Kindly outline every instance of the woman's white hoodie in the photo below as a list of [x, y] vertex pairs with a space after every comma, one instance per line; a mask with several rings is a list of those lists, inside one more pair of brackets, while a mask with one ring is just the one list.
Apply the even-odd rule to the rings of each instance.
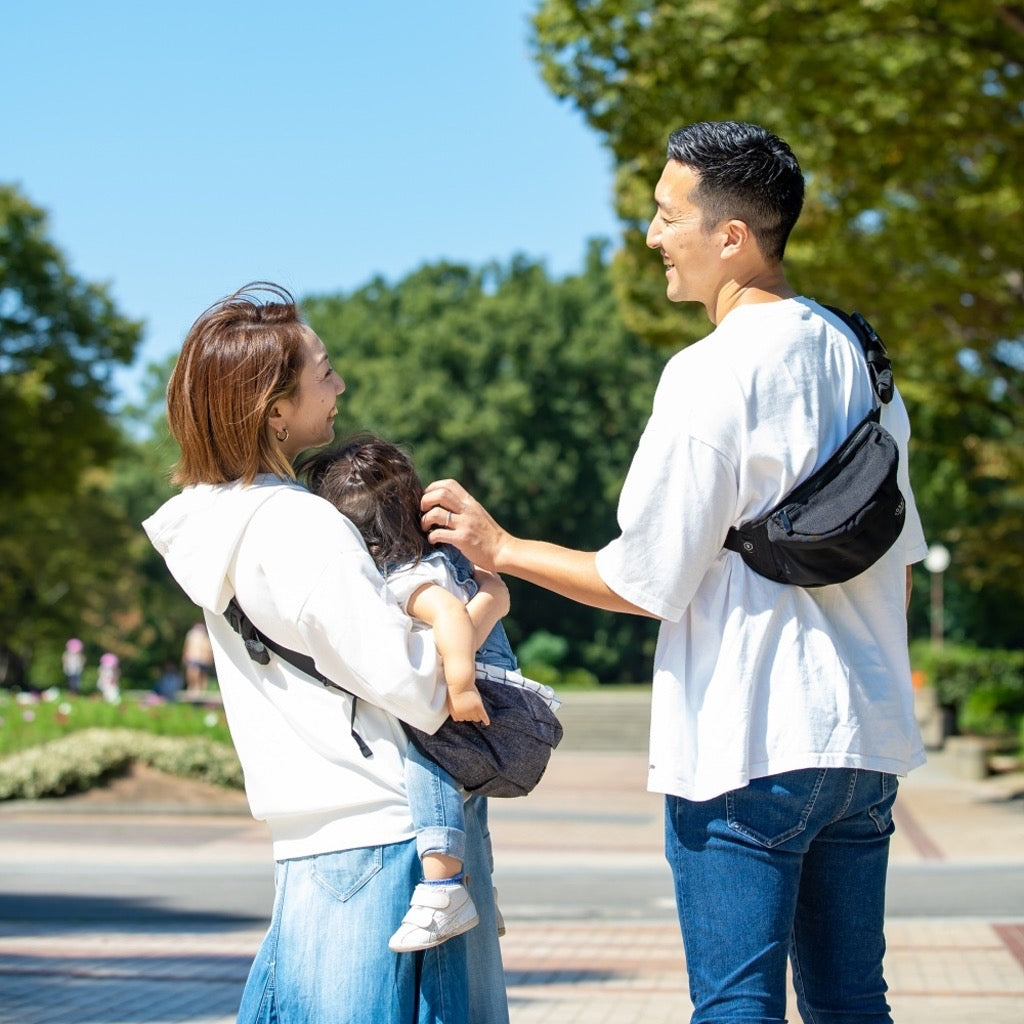
[[[416, 630], [388, 591], [354, 526], [329, 503], [296, 484], [264, 475], [250, 485], [191, 486], [165, 504], [142, 525], [188, 597], [202, 608], [214, 650], [217, 678], [232, 736], [243, 770], [252, 815], [269, 823], [277, 860], [407, 840], [414, 835], [405, 793], [403, 759], [407, 741], [398, 719], [433, 733], [446, 718], [446, 691], [430, 631]], [[322, 674], [357, 696], [355, 728], [374, 753], [364, 758], [351, 735], [352, 699], [319, 683], [274, 655], [266, 666], [254, 662], [222, 613], [233, 594], [257, 628], [281, 645], [312, 656]]]

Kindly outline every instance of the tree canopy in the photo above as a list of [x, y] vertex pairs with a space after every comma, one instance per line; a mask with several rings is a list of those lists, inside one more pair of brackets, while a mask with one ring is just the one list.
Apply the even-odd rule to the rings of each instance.
[[[371, 429], [408, 448], [425, 482], [450, 475], [462, 481], [512, 533], [594, 550], [616, 535], [615, 510], [619, 489], [648, 414], [664, 357], [623, 329], [615, 307], [602, 245], [593, 243], [583, 274], [552, 282], [541, 265], [520, 258], [476, 270], [450, 263], [424, 267], [393, 286], [379, 279], [350, 295], [316, 296], [303, 300], [303, 309], [348, 384], [338, 415], [339, 432]], [[509, 632], [514, 644], [542, 630], [571, 640], [573, 661], [607, 679], [648, 678], [653, 630], [646, 620], [593, 611], [513, 580]]]
[[123, 435], [114, 410], [113, 369], [132, 362], [142, 326], [118, 314], [104, 287], [82, 281], [69, 270], [65, 258], [47, 235], [46, 216], [13, 187], [0, 185], [0, 431], [4, 438], [4, 472], [0, 476], [0, 675], [15, 671], [41, 641], [62, 641], [88, 627], [101, 642], [117, 636], [116, 616], [129, 602], [130, 575], [122, 561], [123, 547], [131, 527], [108, 491], [109, 467], [122, 449]]
[[[987, 0], [751, 0], [542, 0], [534, 17], [533, 49], [545, 81], [599, 132], [617, 164], [615, 199], [624, 237], [609, 263], [604, 245], [593, 244], [581, 274], [553, 282], [540, 264], [519, 258], [477, 269], [448, 264], [423, 267], [395, 285], [376, 279], [354, 293], [312, 296], [302, 305], [350, 385], [340, 405], [339, 429], [371, 428], [409, 447], [425, 478], [457, 476], [515, 533], [594, 550], [615, 534], [615, 503], [666, 356], [709, 330], [704, 310], [667, 302], [660, 259], [643, 244], [668, 135], [687, 121], [733, 119], [760, 122], [792, 143], [808, 178], [807, 202], [786, 254], [789, 276], [799, 291], [867, 315], [887, 342], [914, 427], [910, 467], [927, 534], [952, 548], [947, 610], [954, 637], [1000, 646], [1024, 646], [1024, 421], [1024, 241], [1020, 169], [1024, 164], [1024, 6]], [[138, 527], [170, 492], [165, 475], [176, 454], [162, 422], [162, 388], [171, 364], [153, 369], [149, 438], [133, 441], [114, 402], [113, 371], [133, 360], [142, 326], [119, 313], [104, 286], [78, 279], [49, 235], [45, 214], [14, 187], [0, 185], [0, 427], [6, 442], [0, 486], [0, 680], [10, 664], [76, 634], [151, 667], [152, 659], [177, 656], [183, 630], [195, 615]], [[655, 629], [648, 621], [586, 610], [513, 579], [512, 641], [553, 634], [571, 641], [569, 658], [608, 679], [647, 679]], [[924, 596], [912, 608], [912, 632], [927, 633]]]
[[761, 123], [790, 142], [808, 177], [807, 202], [786, 254], [790, 278], [803, 293], [866, 314], [886, 341], [915, 426], [911, 469], [930, 540], [944, 540], [954, 551], [953, 571], [966, 587], [990, 594], [991, 605], [975, 622], [981, 632], [1024, 594], [1024, 433], [1020, 412], [1024, 390], [1024, 242], [1020, 169], [1024, 164], [1024, 7], [987, 0], [867, 0], [858, 4], [815, 0], [544, 0], [534, 16], [534, 50], [545, 80], [556, 94], [574, 103], [604, 139], [617, 164], [616, 205], [624, 225], [624, 244], [614, 260], [613, 277], [628, 328], [657, 343], [677, 347], [707, 332], [703, 310], [673, 307], [665, 299], [661, 263], [643, 244], [669, 132], [694, 120], [741, 120]]

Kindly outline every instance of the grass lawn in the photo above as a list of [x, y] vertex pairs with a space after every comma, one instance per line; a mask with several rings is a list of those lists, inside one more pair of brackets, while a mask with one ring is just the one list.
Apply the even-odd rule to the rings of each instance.
[[201, 738], [231, 745], [231, 740], [222, 709], [215, 704], [200, 706], [189, 703], [165, 702], [152, 695], [139, 695], [139, 700], [126, 695], [116, 704], [109, 703], [97, 695], [79, 696], [55, 688], [37, 695], [0, 691], [0, 758], [70, 735], [75, 732], [93, 728], [137, 730], [159, 736]]

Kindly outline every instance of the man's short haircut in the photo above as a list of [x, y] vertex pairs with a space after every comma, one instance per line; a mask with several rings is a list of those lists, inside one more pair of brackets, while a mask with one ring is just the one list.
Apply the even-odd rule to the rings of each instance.
[[789, 235], [801, 212], [804, 194], [804, 179], [796, 157], [784, 141], [759, 126], [738, 122], [700, 122], [679, 129], [670, 135], [667, 156], [693, 169], [698, 174], [698, 184], [689, 199], [703, 210], [703, 226], [708, 230], [725, 220], [734, 218], [747, 223], [765, 259], [781, 262]]

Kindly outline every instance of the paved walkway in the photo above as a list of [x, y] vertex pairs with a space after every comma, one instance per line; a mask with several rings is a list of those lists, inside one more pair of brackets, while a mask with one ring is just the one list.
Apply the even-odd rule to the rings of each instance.
[[[231, 1024], [247, 969], [262, 932], [261, 923], [149, 928], [125, 924], [110, 928], [64, 922], [57, 895], [52, 920], [25, 924], [0, 920], [0, 1024]], [[563, 919], [514, 904], [505, 907], [509, 927], [503, 946], [513, 1024], [680, 1024], [690, 1013], [680, 937], [670, 911], [649, 919], [618, 921]], [[551, 862], [661, 865], [661, 800], [644, 791], [645, 757], [638, 750], [596, 751], [588, 717], [572, 706], [565, 715], [567, 737], [540, 786], [526, 801], [492, 801], [492, 829], [498, 863], [496, 877]], [[887, 974], [897, 1024], [1024, 1023], [1024, 917], [1021, 892], [1007, 893], [1005, 902], [973, 915], [913, 917], [892, 913], [889, 920]], [[946, 755], [938, 754], [902, 786], [892, 855], [891, 904], [899, 904], [900, 869], [910, 865], [936, 870], [935, 907], [943, 906], [941, 888], [957, 870], [994, 881], [1024, 862], [1024, 783], [1019, 776], [971, 783], [956, 776]], [[233, 872], [270, 870], [264, 826], [222, 807], [217, 815], [146, 808], [146, 829], [117, 828], [127, 817], [93, 803], [94, 828], [73, 852], [78, 864], [123, 862], [128, 893], [133, 865], [180, 870], [182, 856], [222, 865], [226, 881]], [[68, 861], [53, 816], [82, 817], [84, 804], [6, 807], [0, 815], [0, 837], [7, 822], [20, 823], [0, 845], [0, 893], [6, 877], [35, 872], [44, 878], [47, 865]], [[634, 722], [647, 705], [639, 696], [606, 713], [608, 721]], [[128, 845], [133, 832], [150, 838], [139, 845]], [[672, 899], [666, 869], [666, 909]]]
[[[527, 927], [511, 927], [502, 945], [509, 974], [513, 1024], [551, 1024], [555, 1022], [679, 1024], [690, 1012], [678, 926], [673, 921], [588, 925], [583, 922], [530, 922]], [[1024, 1024], [1024, 891], [1005, 894], [1013, 913], [981, 916], [925, 917], [890, 916], [887, 926], [887, 976], [896, 1024], [959, 1024], [973, 1020], [994, 1024]], [[515, 819], [516, 808], [496, 809], [493, 829], [499, 869], [520, 853], [572, 856], [571, 850], [592, 851], [598, 841], [592, 826], [574, 820], [570, 808], [601, 807], [620, 822], [613, 829], [603, 826], [599, 841], [605, 855], [621, 858], [627, 871], [632, 858], [661, 855], [661, 800], [642, 790], [646, 759], [624, 754], [596, 756], [577, 752], [559, 759]], [[926, 865], [935, 872], [937, 889], [958, 869], [990, 876], [997, 885], [1000, 871], [1024, 864], [1024, 802], [1010, 797], [1024, 791], [1022, 778], [973, 783], [953, 777], [940, 754], [901, 786], [891, 858], [890, 905], [900, 903], [901, 868]], [[557, 829], [550, 828], [551, 812], [569, 812]], [[531, 812], [549, 827], [529, 829]], [[799, 1020], [791, 993], [789, 1015]], [[935, 892], [935, 905], [941, 905], [943, 893]], [[637, 817], [632, 823], [625, 816], [627, 810]]]

